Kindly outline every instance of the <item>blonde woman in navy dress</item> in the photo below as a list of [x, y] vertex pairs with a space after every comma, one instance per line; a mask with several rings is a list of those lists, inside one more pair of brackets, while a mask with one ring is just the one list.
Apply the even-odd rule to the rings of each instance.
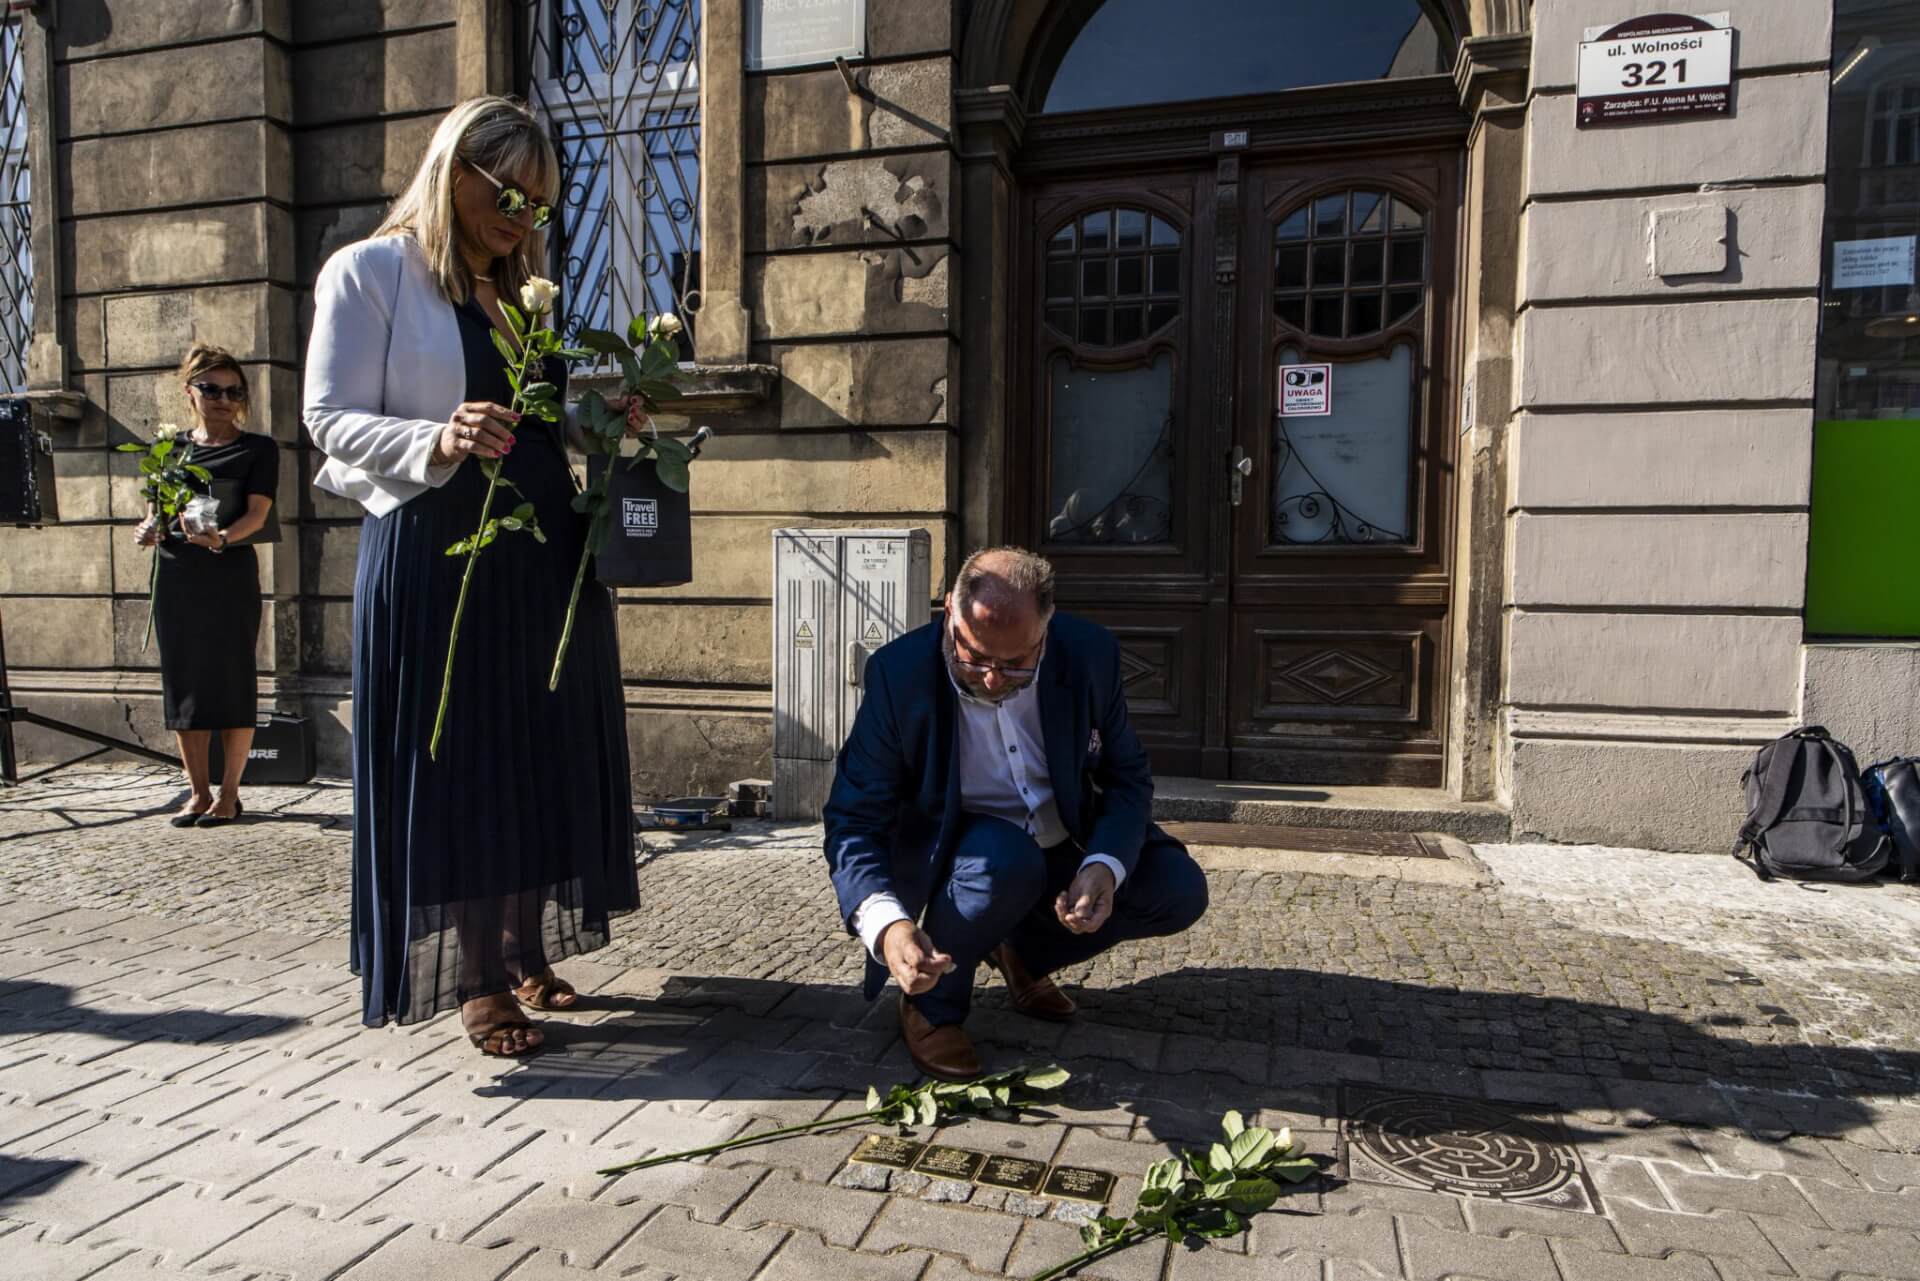
[[[364, 505], [354, 603], [353, 712], [354, 792], [352, 964], [362, 978], [365, 1023], [414, 1022], [458, 1006], [467, 1035], [485, 1054], [524, 1055], [544, 1040], [523, 1010], [566, 1010], [576, 998], [552, 963], [606, 945], [610, 914], [636, 906], [636, 877], [624, 706], [611, 594], [592, 585], [584, 592], [560, 689], [546, 684], [585, 530], [570, 506], [569, 429], [515, 416], [497, 335], [508, 335], [501, 300], [515, 301], [546, 260], [544, 229], [560, 185], [552, 144], [522, 103], [492, 96], [461, 103], [440, 124], [413, 179], [373, 236], [336, 252], [320, 274], [306, 378], [305, 424], [328, 460], [315, 483]], [[548, 541], [503, 535], [476, 567], [458, 646], [451, 707], [437, 760], [428, 758], [460, 568], [444, 549], [474, 531], [487, 481], [474, 459], [502, 458], [519, 500], [533, 503]], [[565, 367], [554, 360], [545, 376], [564, 386]], [[629, 430], [645, 424], [635, 406]]]

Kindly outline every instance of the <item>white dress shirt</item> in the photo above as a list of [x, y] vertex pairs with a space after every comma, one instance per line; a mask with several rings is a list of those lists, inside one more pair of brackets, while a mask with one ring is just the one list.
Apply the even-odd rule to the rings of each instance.
[[[959, 705], [958, 746], [962, 812], [1002, 819], [1022, 828], [1045, 851], [1070, 839], [1058, 812], [1047, 761], [1036, 679], [1018, 692], [996, 703], [970, 695], [948, 671]], [[877, 947], [882, 933], [896, 921], [911, 919], [897, 896], [883, 892], [870, 895], [855, 911], [852, 924], [870, 953], [885, 963]], [[1098, 862], [1112, 870], [1116, 889], [1126, 876], [1123, 865], [1107, 854], [1090, 852], [1080, 866]]]

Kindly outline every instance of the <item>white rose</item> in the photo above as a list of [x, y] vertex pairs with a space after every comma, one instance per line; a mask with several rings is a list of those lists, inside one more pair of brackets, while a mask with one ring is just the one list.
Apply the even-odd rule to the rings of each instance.
[[162, 423], [156, 427], [154, 435], [156, 441], [165, 440], [175, 440], [185, 434], [183, 429], [172, 423]]
[[557, 295], [557, 285], [545, 278], [536, 276], [529, 279], [523, 286], [520, 292], [520, 298], [524, 308], [530, 314], [537, 315], [550, 311]]
[[685, 327], [678, 316], [671, 313], [664, 313], [655, 317], [649, 325], [649, 334], [655, 341], [670, 338], [680, 333]]

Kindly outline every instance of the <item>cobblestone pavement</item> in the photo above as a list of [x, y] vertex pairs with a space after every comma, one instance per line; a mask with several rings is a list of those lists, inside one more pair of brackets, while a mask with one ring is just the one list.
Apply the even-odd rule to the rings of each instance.
[[[249, 792], [250, 822], [214, 832], [174, 832], [159, 817], [182, 797], [166, 770], [72, 770], [0, 799], [0, 1276], [57, 1281], [252, 1277], [688, 1281], [947, 1281], [1033, 1275], [1074, 1248], [1070, 1205], [845, 1166], [856, 1132], [800, 1139], [612, 1180], [591, 1171], [641, 1154], [852, 1109], [866, 1086], [910, 1077], [888, 1006], [857, 999], [858, 954], [835, 920], [813, 829], [744, 824], [731, 833], [648, 840], [642, 910], [617, 923], [615, 946], [562, 967], [590, 996], [579, 1013], [549, 1020], [551, 1051], [521, 1064], [480, 1059], [446, 1018], [402, 1030], [359, 1026], [357, 981], [344, 969], [348, 796], [339, 785]], [[1077, 1073], [1068, 1099], [1037, 1122], [967, 1122], [942, 1141], [1118, 1171], [1117, 1207], [1130, 1206], [1139, 1169], [1172, 1146], [1204, 1140], [1229, 1106], [1296, 1129], [1311, 1151], [1337, 1158], [1355, 1084], [1499, 1101], [1572, 1142], [1597, 1195], [1599, 1214], [1383, 1184], [1359, 1162], [1302, 1186], [1244, 1237], [1194, 1249], [1147, 1246], [1093, 1266], [1087, 1277], [1299, 1281], [1463, 1277], [1495, 1281], [1742, 1281], [1763, 1276], [1920, 1279], [1920, 898], [1910, 890], [1762, 886], [1728, 860], [1540, 847], [1481, 847], [1485, 885], [1434, 884], [1365, 875], [1247, 870], [1245, 858], [1210, 867], [1214, 909], [1187, 937], [1119, 950], [1075, 976], [1084, 1016], [1066, 1031], [1012, 1015], [989, 986], [970, 1026], [994, 1063], [1056, 1057]]]

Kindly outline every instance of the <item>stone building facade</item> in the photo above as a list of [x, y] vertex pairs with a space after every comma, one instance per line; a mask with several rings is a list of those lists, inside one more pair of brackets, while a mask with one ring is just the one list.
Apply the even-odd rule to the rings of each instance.
[[[481, 90], [525, 93], [566, 131], [585, 98], [643, 77], [647, 129], [680, 129], [658, 154], [575, 140], [577, 227], [633, 200], [624, 258], [574, 243], [555, 275], [686, 309], [693, 321], [691, 422], [717, 432], [695, 473], [696, 578], [684, 588], [622, 592], [620, 622], [637, 796], [682, 794], [769, 772], [773, 633], [770, 531], [784, 526], [921, 526], [931, 531], [937, 581], [972, 546], [1009, 539], [1046, 547], [1061, 567], [1063, 600], [1120, 633], [1136, 720], [1163, 774], [1281, 786], [1394, 787], [1510, 815], [1514, 833], [1685, 849], [1722, 849], [1738, 819], [1740, 771], [1756, 746], [1803, 719], [1824, 719], [1865, 754], [1920, 749], [1920, 662], [1898, 634], [1835, 642], [1809, 629], [1806, 602], [1836, 19], [1835, 0], [1718, 0], [1738, 34], [1730, 114], [1579, 129], [1574, 64], [1585, 31], [1673, 7], [1653, 0], [1412, 0], [1385, 35], [1321, 5], [1206, 3], [1184, 20], [1130, 0], [868, 0], [854, 57], [753, 72], [748, 0], [44, 0], [17, 20], [32, 169], [34, 311], [24, 376], [57, 447], [61, 524], [0, 534], [0, 588], [15, 695], [50, 713], [159, 742], [157, 670], [139, 645], [145, 558], [130, 544], [134, 483], [111, 448], [183, 413], [165, 372], [192, 338], [230, 345], [249, 366], [259, 422], [283, 443], [285, 538], [264, 561], [270, 606], [259, 657], [262, 701], [315, 716], [327, 762], [343, 762], [356, 513], [318, 492], [297, 412], [310, 286], [327, 254], [371, 228], [447, 105]], [[1277, 418], [1289, 368], [1331, 367], [1331, 413]], [[581, 32], [641, 51], [572, 79], [555, 50]]]

